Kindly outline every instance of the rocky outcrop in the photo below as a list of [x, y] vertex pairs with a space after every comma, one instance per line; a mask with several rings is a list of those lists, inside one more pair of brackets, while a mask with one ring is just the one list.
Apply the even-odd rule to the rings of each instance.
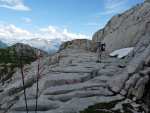
[[59, 51], [60, 49], [60, 51], [68, 48], [73, 49], [82, 49], [90, 51], [94, 51], [96, 46], [94, 45], [96, 45], [95, 42], [92, 41], [87, 39], [76, 39], [74, 40], [65, 42], [61, 45]]
[[43, 56], [48, 56], [48, 53], [45, 52], [41, 50], [30, 46], [26, 44], [18, 43], [14, 45], [9, 47], [10, 49], [14, 49], [17, 53], [18, 51], [18, 54], [22, 53], [22, 54], [27, 56], [27, 57], [31, 56], [36, 57], [39, 50], [41, 55], [41, 56], [45, 57]]
[[[115, 113], [120, 113], [121, 110], [123, 113], [127, 113], [127, 111], [137, 112], [140, 110], [144, 112], [143, 102], [141, 105], [136, 101], [139, 100], [149, 98], [148, 90], [145, 90], [146, 85], [149, 84], [148, 80], [148, 76], [149, 70], [148, 66], [143, 68], [149, 60], [141, 60], [147, 58], [150, 48], [145, 46], [145, 50], [140, 52], [143, 55], [139, 56], [136, 52], [135, 57], [123, 59], [119, 59], [108, 57], [103, 58], [102, 63], [96, 63], [97, 56], [95, 53], [82, 49], [65, 49], [54, 55], [54, 56], [41, 59], [40, 69], [39, 92], [39, 96], [38, 112], [45, 113], [79, 113], [81, 110], [81, 113], [90, 113], [87, 111], [92, 111], [95, 109], [99, 109], [102, 113], [102, 111], [108, 113], [118, 111]], [[0, 99], [0, 109], [7, 113], [24, 113], [26, 108], [24, 102], [23, 89], [21, 81], [20, 71], [18, 70], [14, 75], [12, 81], [1, 88]], [[28, 108], [30, 112], [34, 112], [35, 108], [36, 84], [36, 76], [35, 72], [37, 67], [37, 62], [35, 62], [30, 65], [24, 68], [25, 75], [25, 86], [27, 91]], [[129, 74], [124, 72], [127, 70], [131, 73], [130, 76], [126, 76]], [[139, 59], [137, 62], [133, 59]], [[120, 67], [123, 63], [124, 67]], [[129, 68], [133, 68], [129, 71]], [[93, 106], [92, 108], [88, 106]], [[98, 107], [96, 106], [101, 105]]]
[[118, 49], [129, 47], [134, 47], [139, 41], [142, 38], [144, 33], [147, 32], [148, 29], [146, 28], [149, 26], [150, 20], [150, 3], [146, 2], [142, 4], [139, 4], [133, 8], [129, 10], [122, 14], [119, 14], [115, 16], [109, 21], [105, 27], [97, 32], [93, 35], [93, 41], [100, 41], [98, 40], [105, 42], [107, 46], [107, 49], [108, 51], [112, 51]]
[[35, 48], [33, 48], [28, 45], [18, 43], [14, 45], [6, 48], [1, 48], [0, 51], [0, 83], [4, 84], [4, 82], [9, 82], [12, 76], [15, 72], [17, 67], [19, 66], [19, 56], [21, 56], [22, 60], [22, 62], [24, 65], [29, 64], [34, 61], [38, 59], [37, 58], [38, 51], [40, 51], [41, 57], [48, 56], [48, 54], [47, 53]]
[[[48, 57], [41, 60], [41, 70], [40, 68], [41, 75], [39, 83], [39, 91], [40, 89], [39, 98], [38, 111], [44, 113], [44, 112], [53, 113], [67, 113], [78, 112], [86, 108], [91, 105], [101, 102], [108, 102], [116, 100], [120, 100], [124, 98], [120, 95], [115, 95], [112, 91], [108, 89], [107, 81], [112, 79], [113, 76], [117, 76], [115, 72], [119, 72], [123, 70], [123, 69], [117, 66], [125, 61], [123, 60], [119, 61], [119, 60], [112, 58], [105, 59], [102, 64], [96, 63], [96, 54], [91, 52], [86, 51], [82, 49], [65, 49], [58, 53], [55, 57], [62, 56], [56, 62], [51, 64], [51, 59]], [[25, 112], [25, 108], [24, 99], [22, 92], [23, 88], [21, 82], [21, 77], [18, 70], [15, 74], [11, 82], [0, 88], [4, 90], [0, 93], [1, 105], [0, 109], [6, 112], [10, 113]], [[32, 112], [35, 110], [35, 103], [36, 85], [35, 81], [36, 77], [35, 72], [37, 65], [36, 61], [30, 66], [25, 67], [25, 85], [27, 89], [27, 95], [29, 111]]]
[[150, 0], [145, 0], [145, 2], [150, 2]]
[[[113, 47], [107, 51], [111, 51], [114, 49], [130, 45], [134, 46], [133, 52], [126, 57], [121, 59], [116, 58], [107, 56], [102, 57], [101, 63], [96, 62], [97, 58], [97, 54], [95, 52], [91, 52], [92, 42], [87, 40], [75, 40], [65, 43], [60, 47], [60, 51], [52, 56], [45, 57], [40, 59], [40, 67], [39, 71], [40, 75], [39, 82], [38, 107], [38, 113], [149, 113], [149, 108], [150, 104], [149, 100], [150, 96], [150, 91], [149, 87], [150, 81], [150, 34], [149, 29], [150, 31], [149, 16], [149, 3], [143, 3], [121, 15], [115, 16], [107, 25], [103, 30], [97, 31], [98, 35], [95, 34], [93, 40], [101, 40], [106, 41], [108, 47]], [[22, 85], [21, 77], [19, 68], [14, 74], [12, 80], [4, 85], [0, 85], [0, 112], [5, 113], [26, 113], [26, 107], [24, 101], [23, 88], [27, 88], [26, 89], [26, 95], [28, 103], [28, 109], [31, 113], [35, 112], [36, 90], [36, 74], [39, 62], [35, 61], [31, 65], [27, 65], [24, 67], [25, 83], [24, 87]], [[131, 38], [131, 31], [136, 32], [136, 36]], [[115, 36], [118, 32], [118, 37], [116, 38]], [[122, 45], [122, 39], [125, 40]], [[112, 40], [112, 46], [110, 44]]]
[[0, 42], [0, 48], [7, 48], [5, 47], [9, 46], [1, 41]]

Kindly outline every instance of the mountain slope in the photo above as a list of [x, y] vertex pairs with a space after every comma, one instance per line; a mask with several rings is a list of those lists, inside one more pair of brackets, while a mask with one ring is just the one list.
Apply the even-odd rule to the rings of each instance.
[[74, 48], [79, 49], [91, 50], [91, 52], [93, 48], [92, 45], [93, 44], [91, 40], [85, 39], [74, 39], [76, 40], [69, 41], [62, 43], [59, 49], [59, 51], [69, 48], [72, 49], [76, 49]]
[[57, 51], [58, 50], [61, 43], [61, 41], [56, 39], [52, 40], [48, 40], [39, 38], [35, 38], [33, 39], [21, 41], [21, 43], [27, 44], [31, 46], [42, 50], [49, 53], [53, 53]]
[[0, 48], [4, 48], [7, 47], [7, 44], [6, 44], [1, 41], [0, 42]]
[[37, 54], [39, 50], [42, 57], [43, 55], [43, 57], [48, 55], [45, 51], [32, 47], [29, 45], [21, 43], [16, 43], [18, 44], [13, 45], [7, 48], [10, 49], [14, 49], [14, 50], [19, 52], [20, 54], [22, 51], [22, 54], [28, 57], [34, 57], [34, 59], [37, 55]]
[[60, 45], [61, 45], [62, 41], [61, 40], [56, 38], [57, 39], [49, 39], [39, 38], [25, 39], [20, 39], [14, 38], [16, 37], [9, 39], [10, 38], [6, 38], [0, 37], [0, 40], [9, 46], [11, 46], [17, 43], [21, 43], [29, 45], [34, 48], [36, 48], [44, 51], [50, 54], [54, 53], [58, 50]]
[[1, 48], [0, 51], [0, 76], [1, 80], [3, 77], [3, 81], [7, 80], [7, 79], [11, 78], [12, 74], [15, 72], [15, 68], [19, 66], [19, 56], [21, 55], [22, 62], [25, 66], [25, 64], [29, 64], [37, 59], [37, 54], [39, 50], [41, 54], [41, 56], [45, 56], [49, 55], [47, 53], [42, 51], [35, 48], [33, 48], [28, 45], [18, 43], [14, 45], [6, 48]]
[[[97, 63], [97, 53], [91, 52], [88, 48], [92, 46], [91, 41], [87, 40], [75, 40], [70, 42], [66, 42], [61, 46], [60, 51], [52, 56], [41, 58], [40, 63], [39, 93], [38, 98], [38, 113], [149, 113], [150, 109], [150, 90], [149, 86], [150, 82], [150, 27], [146, 21], [149, 21], [149, 12], [146, 10], [149, 10], [149, 3], [143, 3], [122, 14], [119, 18], [111, 20], [107, 25], [104, 31], [103, 36], [101, 36], [101, 30], [95, 33], [99, 35], [94, 35], [93, 41], [100, 40], [104, 40], [108, 47], [106, 51], [106, 54], [102, 55], [101, 63]], [[34, 72], [37, 72], [37, 67], [38, 62], [36, 61], [30, 64], [32, 65], [27, 65], [24, 67], [25, 79], [25, 86], [22, 87], [21, 75], [19, 70], [16, 70], [11, 81], [0, 87], [0, 111], [6, 113], [26, 113], [26, 106], [24, 102], [24, 98], [23, 91], [24, 87], [26, 88], [26, 94], [29, 112], [35, 112], [35, 108], [37, 85], [37, 74]], [[110, 57], [108, 53], [114, 49], [119, 48], [117, 49], [132, 45], [134, 47], [132, 53], [122, 59], [118, 59], [114, 57]], [[133, 37], [131, 43], [131, 35], [127, 36], [126, 33], [133, 33], [130, 31], [138, 31], [137, 36]], [[124, 28], [125, 24], [119, 20], [126, 16], [125, 22], [132, 26]], [[143, 20], [135, 25], [133, 24], [136, 20], [136, 14]], [[111, 29], [115, 27], [119, 24], [118, 28], [114, 30]], [[121, 33], [116, 36], [116, 32]], [[145, 11], [144, 15], [141, 11]], [[114, 20], [116, 22], [113, 27]], [[112, 40], [112, 45], [110, 44]], [[108, 36], [112, 35], [112, 37]], [[123, 44], [121, 43], [126, 42]]]
[[129, 47], [134, 47], [139, 41], [144, 34], [149, 32], [150, 20], [150, 3], [146, 2], [143, 4], [139, 4], [131, 9], [121, 14], [119, 14], [113, 17], [107, 24], [104, 28], [96, 32], [93, 36], [93, 41], [98, 41], [98, 40], [102, 41], [106, 43], [106, 46], [108, 51], [112, 51], [118, 49]]

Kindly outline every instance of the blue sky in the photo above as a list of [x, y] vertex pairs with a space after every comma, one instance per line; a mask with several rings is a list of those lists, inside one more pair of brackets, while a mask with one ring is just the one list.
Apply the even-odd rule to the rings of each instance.
[[139, 3], [143, 3], [143, 0], [0, 0], [0, 24], [4, 24], [2, 26], [10, 25], [15, 26], [12, 28], [16, 29], [25, 30], [32, 33], [38, 32], [39, 29], [44, 29], [45, 31], [52, 30], [70, 33], [70, 35], [75, 35], [75, 34], [88, 36], [91, 37], [93, 33], [104, 26], [110, 18], [114, 15], [122, 12], [126, 10]]

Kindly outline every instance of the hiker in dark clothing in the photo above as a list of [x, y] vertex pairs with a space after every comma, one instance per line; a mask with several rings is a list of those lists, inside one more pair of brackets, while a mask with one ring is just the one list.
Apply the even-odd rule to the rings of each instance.
[[101, 42], [97, 42], [97, 51], [98, 57], [97, 62], [100, 63], [101, 61], [102, 52], [106, 51], [105, 50], [106, 44]]

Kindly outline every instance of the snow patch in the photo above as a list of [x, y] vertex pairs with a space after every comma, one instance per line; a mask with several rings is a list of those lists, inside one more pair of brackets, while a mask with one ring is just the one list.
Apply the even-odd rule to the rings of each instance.
[[111, 57], [115, 57], [115, 56], [120, 59], [126, 56], [131, 52], [133, 51], [134, 47], [129, 47], [131, 48], [125, 48], [113, 51], [113, 52], [109, 54]]

